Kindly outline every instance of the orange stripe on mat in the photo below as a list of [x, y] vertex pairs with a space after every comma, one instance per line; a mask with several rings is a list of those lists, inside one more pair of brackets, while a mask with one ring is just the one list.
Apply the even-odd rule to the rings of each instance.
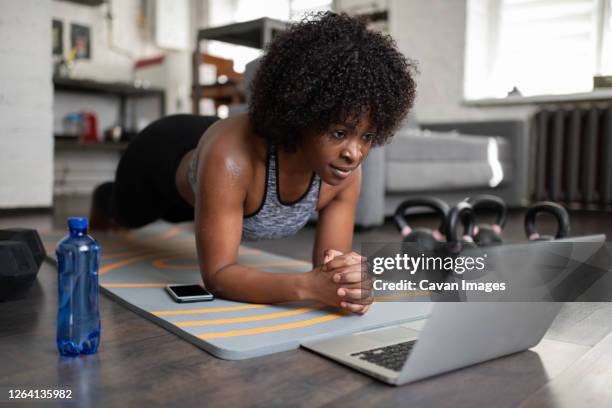
[[202, 309], [182, 310], [170, 311], [155, 311], [149, 312], [155, 315], [168, 315], [187, 314], [210, 313], [216, 313], [220, 312], [240, 310], [260, 308], [270, 306], [267, 304], [252, 304], [250, 305], [237, 306], [225, 307], [214, 308]]
[[[196, 263], [189, 265], [190, 264], [182, 265], [178, 264], [178, 265], [168, 263], [169, 260], [191, 258], [190, 260], [194, 259], [193, 256], [187, 257], [180, 255], [166, 257], [157, 259], [152, 262], [152, 266], [159, 269], [187, 270], [198, 270], [200, 266]], [[197, 258], [195, 261], [197, 262]]]
[[122, 257], [129, 256], [148, 255], [152, 254], [150, 250], [142, 251], [135, 250], [132, 250], [128, 251], [111, 253], [107, 253], [103, 255], [99, 256], [101, 260], [107, 260], [109, 259]]
[[146, 242], [154, 241], [160, 239], [164, 239], [173, 237], [177, 235], [181, 232], [181, 229], [177, 227], [174, 227], [168, 230], [151, 236], [147, 236], [140, 238], [134, 234], [134, 230], [130, 230], [126, 232], [122, 233], [115, 233], [105, 235], [105, 239], [112, 235], [118, 236], [125, 239], [129, 241]]
[[101, 275], [111, 271], [117, 268], [138, 262], [139, 261], [147, 258], [152, 256], [154, 254], [148, 254], [146, 255], [138, 256], [106, 265], [102, 266], [99, 270], [99, 274]]
[[198, 335], [197, 337], [203, 339], [208, 339], [230, 337], [265, 333], [270, 332], [303, 327], [332, 320], [342, 316], [343, 315], [335, 313], [324, 316], [299, 322], [285, 324], [251, 329], [229, 331], [213, 333], [207, 333]]
[[217, 325], [231, 323], [237, 323], [272, 319], [301, 314], [316, 310], [321, 308], [325, 305], [315, 305], [317, 306], [303, 308], [282, 312], [267, 314], [256, 316], [252, 316], [233, 318], [210, 320], [189, 321], [179, 322], [175, 322], [175, 325], [181, 327], [211, 325]]

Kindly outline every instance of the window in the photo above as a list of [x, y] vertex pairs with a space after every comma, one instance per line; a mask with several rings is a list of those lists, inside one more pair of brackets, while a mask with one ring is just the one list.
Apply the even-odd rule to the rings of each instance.
[[600, 24], [601, 52], [598, 57], [599, 73], [606, 75], [612, 75], [612, 0], [601, 1], [600, 16], [601, 14]]
[[494, 97], [504, 97], [515, 87], [525, 96], [544, 94], [564, 94], [591, 91], [594, 74], [612, 74], [612, 56], [610, 7], [612, 0], [468, 0], [466, 40], [465, 97], [471, 99]]

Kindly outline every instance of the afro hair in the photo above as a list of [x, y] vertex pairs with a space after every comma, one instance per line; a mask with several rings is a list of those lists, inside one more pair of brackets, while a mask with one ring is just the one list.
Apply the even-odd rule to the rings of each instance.
[[331, 12], [320, 12], [306, 17], [300, 22], [289, 26], [288, 30], [276, 36], [266, 49], [250, 87], [249, 117], [256, 134], [287, 151], [295, 151], [306, 133], [314, 132], [320, 134], [339, 124], [355, 126], [367, 116], [375, 133], [371, 146], [383, 145], [388, 141], [413, 104], [416, 92], [414, 77], [417, 65], [401, 53], [390, 36], [367, 29], [365, 20]]

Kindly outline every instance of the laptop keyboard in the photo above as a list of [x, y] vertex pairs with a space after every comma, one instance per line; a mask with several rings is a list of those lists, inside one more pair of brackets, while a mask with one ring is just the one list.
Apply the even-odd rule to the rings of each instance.
[[414, 346], [416, 339], [411, 341], [405, 342], [359, 352], [350, 354], [352, 356], [397, 372], [400, 372], [406, 360], [408, 355]]

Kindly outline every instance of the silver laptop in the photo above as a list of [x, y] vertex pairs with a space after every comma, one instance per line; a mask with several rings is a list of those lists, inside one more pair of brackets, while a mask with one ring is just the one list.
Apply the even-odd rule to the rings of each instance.
[[[415, 322], [321, 340], [304, 342], [301, 346], [390, 384], [400, 385], [531, 348], [539, 343], [561, 308], [562, 303], [542, 302], [474, 302], [470, 303], [434, 303], [430, 315], [421, 331], [416, 330]], [[605, 235], [567, 239], [573, 242], [605, 242]], [[405, 303], [407, 310], [411, 307], [411, 303]]]

